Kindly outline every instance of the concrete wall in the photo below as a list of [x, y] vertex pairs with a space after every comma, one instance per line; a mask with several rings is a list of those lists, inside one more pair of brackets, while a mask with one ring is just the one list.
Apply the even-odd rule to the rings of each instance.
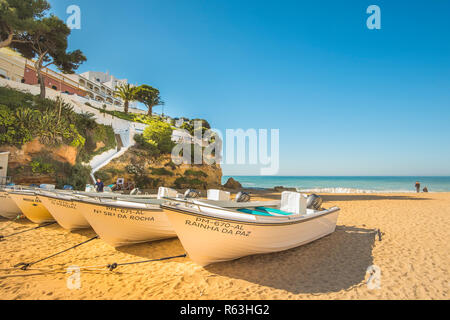
[[20, 82], [22, 81], [24, 74], [25, 64], [25, 60], [20, 58], [21, 57], [16, 57], [10, 52], [4, 48], [0, 50], [0, 74], [2, 77], [6, 77], [10, 80]]
[[[71, 79], [62, 77], [54, 72], [47, 69], [43, 69], [42, 72], [44, 80], [45, 86], [62, 92], [67, 92], [70, 94], [76, 94], [80, 96], [84, 96], [88, 93], [79, 87], [76, 83], [71, 84], [72, 80]], [[38, 78], [35, 69], [28, 64], [25, 68], [24, 76], [25, 84], [32, 85], [38, 85]]]
[[7, 177], [8, 162], [9, 154], [8, 152], [1, 152], [0, 155], [0, 182], [5, 178]]
[[[88, 96], [80, 97], [82, 96], [78, 96], [76, 97], [72, 97], [81, 103], [84, 104], [88, 103], [95, 107], [96, 108], [103, 109], [105, 105], [106, 106], [106, 110], [111, 111], [119, 111], [123, 112], [123, 110], [124, 110], [122, 106], [117, 106], [110, 104], [103, 103], [89, 98]], [[147, 114], [147, 111], [139, 109], [133, 108], [131, 105], [129, 108], [129, 112], [133, 113], [142, 114]]]

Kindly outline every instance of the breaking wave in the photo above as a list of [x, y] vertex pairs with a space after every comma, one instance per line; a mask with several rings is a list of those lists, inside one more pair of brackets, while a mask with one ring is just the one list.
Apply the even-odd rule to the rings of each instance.
[[351, 194], [363, 194], [384, 193], [414, 193], [414, 191], [408, 190], [370, 190], [362, 189], [346, 188], [338, 187], [336, 188], [319, 188], [305, 189], [297, 188], [298, 193], [299, 192], [308, 193], [330, 193]]

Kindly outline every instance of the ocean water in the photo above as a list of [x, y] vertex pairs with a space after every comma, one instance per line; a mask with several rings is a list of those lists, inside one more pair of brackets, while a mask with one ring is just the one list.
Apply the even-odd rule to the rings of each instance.
[[[300, 192], [315, 192], [338, 193], [360, 193], [405, 192], [416, 192], [415, 187], [416, 180], [421, 183], [421, 190], [426, 186], [430, 192], [450, 192], [450, 177], [429, 177], [407, 176], [396, 177], [392, 176], [350, 177], [306, 177], [286, 176], [231, 176], [241, 183], [245, 188], [272, 188], [276, 186], [295, 188]], [[230, 176], [224, 176], [222, 180], [224, 184]]]

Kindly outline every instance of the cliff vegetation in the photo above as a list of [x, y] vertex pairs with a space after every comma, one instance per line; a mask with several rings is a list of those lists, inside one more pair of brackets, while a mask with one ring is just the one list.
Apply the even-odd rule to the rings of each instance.
[[37, 96], [7, 88], [0, 87], [0, 151], [10, 151], [9, 171], [8, 175], [12, 177], [14, 182], [18, 184], [45, 183], [53, 183], [60, 187], [66, 184], [72, 185], [78, 189], [83, 189], [89, 181], [90, 168], [82, 164], [88, 162], [95, 156], [116, 147], [115, 135], [112, 127], [96, 123], [91, 114], [76, 114], [71, 106], [59, 99], [55, 100], [43, 99]]

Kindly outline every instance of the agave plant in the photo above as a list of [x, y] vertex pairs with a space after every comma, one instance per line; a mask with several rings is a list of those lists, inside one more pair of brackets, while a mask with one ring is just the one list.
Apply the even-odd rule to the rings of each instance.
[[41, 142], [47, 144], [53, 144], [61, 142], [63, 138], [67, 133], [70, 127], [69, 121], [64, 117], [60, 117], [58, 110], [50, 110], [45, 113], [40, 114], [36, 121], [36, 133], [40, 138]]
[[26, 128], [31, 130], [35, 127], [36, 123], [36, 119], [37, 119], [39, 115], [39, 111], [28, 108], [25, 108], [21, 107], [16, 110], [15, 115], [17, 126], [17, 127], [22, 128]]

